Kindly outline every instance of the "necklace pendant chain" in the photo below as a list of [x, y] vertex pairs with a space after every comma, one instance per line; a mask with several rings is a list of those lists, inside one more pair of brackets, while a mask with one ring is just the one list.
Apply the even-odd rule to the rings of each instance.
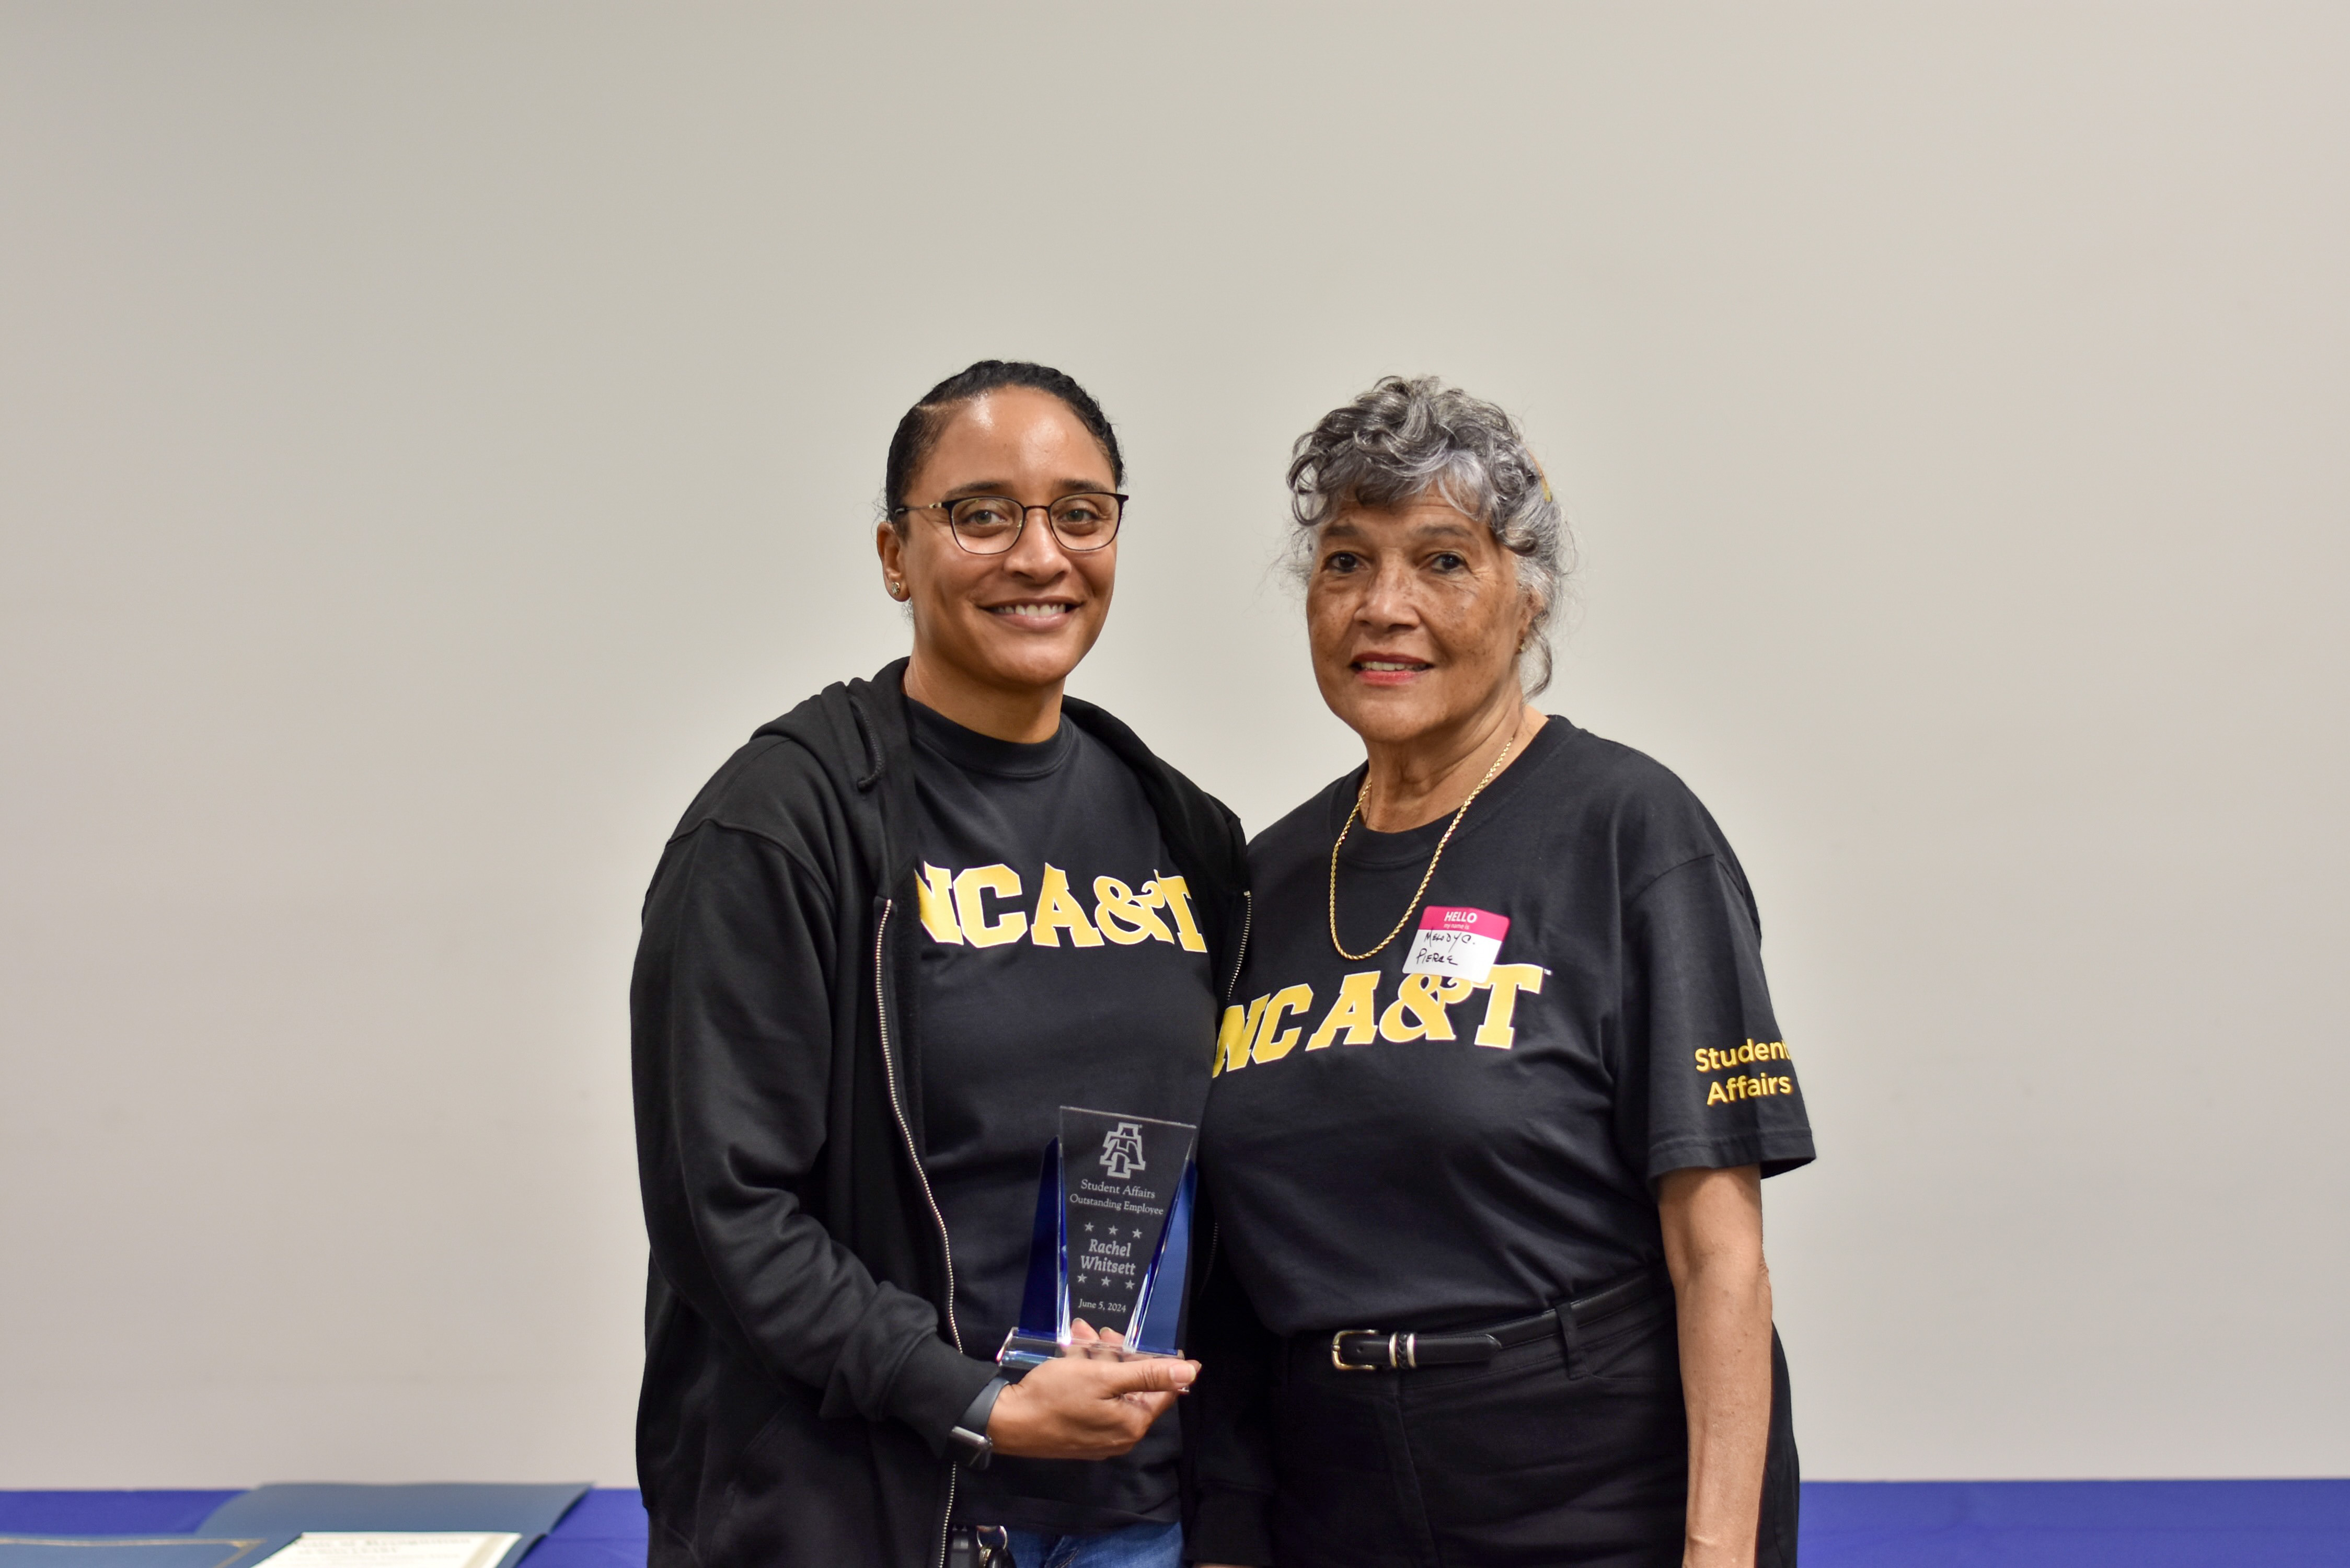
[[1430, 863], [1400, 919], [1386, 936], [1362, 953], [1348, 952], [1339, 939], [1336, 921], [1336, 887], [1339, 853], [1367, 798], [1369, 784], [1368, 768], [1348, 817], [1333, 845], [1330, 858], [1328, 922], [1330, 939], [1336, 952], [1348, 961], [1365, 961], [1380, 952], [1401, 934], [1419, 907], [1445, 849], [1470, 806], [1503, 767], [1515, 745], [1515, 731], [1483, 776], [1462, 801], [1433, 852]]

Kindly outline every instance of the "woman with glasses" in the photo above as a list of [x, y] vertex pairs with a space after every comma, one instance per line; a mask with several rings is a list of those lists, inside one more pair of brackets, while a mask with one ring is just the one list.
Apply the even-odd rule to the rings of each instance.
[[888, 451], [886, 514], [876, 529], [884, 591], [910, 610], [912, 652], [869, 680], [833, 685], [762, 729], [705, 785], [666, 846], [648, 896], [631, 997], [640, 1173], [651, 1255], [638, 1454], [656, 1565], [703, 1568], [1018, 1563], [1022, 1568], [1172, 1568], [1180, 1561], [1174, 1423], [1159, 1423], [1196, 1369], [1184, 1360], [1055, 1359], [1008, 1385], [993, 1360], [1019, 1313], [1042, 1158], [1063, 1105], [1196, 1124], [1220, 1006], [1237, 962], [1244, 864], [1237, 821], [1111, 717], [1062, 691], [1108, 614], [1126, 501], [1118, 439], [1094, 400], [1068, 376], [1034, 364], [983, 361], [935, 387], [902, 419]]
[[1755, 905], [1738, 861], [1707, 810], [1658, 763], [1529, 705], [1550, 673], [1544, 629], [1563, 577], [1564, 523], [1541, 471], [1505, 412], [1432, 379], [1388, 379], [1326, 416], [1297, 443], [1290, 477], [1313, 670], [1327, 706], [1361, 737], [1366, 761], [1251, 843], [1254, 937], [1224, 1024], [1201, 1141], [1201, 1177], [1221, 1241], [1201, 1280], [1189, 1345], [1201, 1359], [1199, 1491], [1191, 1545], [1202, 1563], [1305, 1568], [1438, 1568], [1438, 1564], [1738, 1568], [1794, 1563], [1796, 1455], [1762, 1251], [1761, 1179], [1813, 1158], [1803, 1098], [1763, 982]]

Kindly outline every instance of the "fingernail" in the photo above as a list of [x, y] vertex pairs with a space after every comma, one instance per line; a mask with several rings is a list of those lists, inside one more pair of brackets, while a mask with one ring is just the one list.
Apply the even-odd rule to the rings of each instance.
[[1170, 1379], [1179, 1389], [1189, 1386], [1196, 1377], [1199, 1368], [1197, 1364], [1187, 1362], [1179, 1362], [1170, 1371]]

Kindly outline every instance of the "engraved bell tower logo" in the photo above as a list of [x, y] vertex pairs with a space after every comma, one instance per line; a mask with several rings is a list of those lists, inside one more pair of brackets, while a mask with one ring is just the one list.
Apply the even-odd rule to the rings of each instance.
[[1099, 1162], [1113, 1179], [1124, 1180], [1147, 1168], [1139, 1123], [1120, 1120], [1105, 1137]]

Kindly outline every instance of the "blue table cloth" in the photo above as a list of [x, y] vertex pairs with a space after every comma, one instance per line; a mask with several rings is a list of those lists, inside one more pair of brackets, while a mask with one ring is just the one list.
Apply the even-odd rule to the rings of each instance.
[[1800, 1553], [1803, 1568], [2350, 1568], [2350, 1480], [2273, 1480], [1950, 1482], [1814, 1482], [1804, 1486]]
[[[2350, 1568], [2350, 1480], [2262, 1481], [1810, 1482], [1803, 1490], [1802, 1568]], [[191, 1533], [235, 1491], [0, 1491], [0, 1535]], [[588, 1493], [525, 1557], [524, 1568], [643, 1568], [649, 1527], [634, 1490], [599, 1489]]]

